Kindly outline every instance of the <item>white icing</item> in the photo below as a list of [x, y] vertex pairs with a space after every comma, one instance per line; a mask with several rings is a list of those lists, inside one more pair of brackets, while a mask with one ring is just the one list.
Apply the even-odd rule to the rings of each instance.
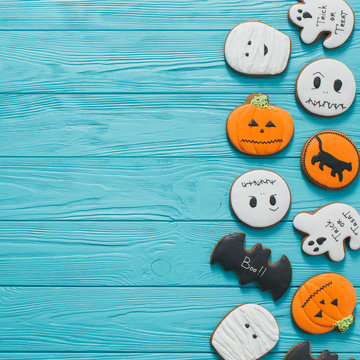
[[[273, 315], [268, 310], [261, 306], [256, 304], [245, 304], [236, 308], [225, 317], [220, 323], [214, 332], [211, 338], [211, 343], [219, 355], [225, 360], [255, 360], [261, 358], [275, 347], [279, 339], [279, 327]], [[247, 323], [250, 327], [245, 327]], [[252, 337], [256, 334], [256, 338]]]
[[283, 33], [266, 24], [255, 21], [249, 21], [240, 24], [230, 31], [225, 42], [225, 58], [230, 67], [239, 72], [251, 75], [274, 75], [282, 73], [287, 67], [291, 51], [291, 43], [290, 38]]
[[332, 261], [342, 261], [345, 256], [344, 241], [349, 238], [349, 246], [352, 250], [356, 250], [360, 249], [360, 214], [352, 207], [343, 203], [332, 203], [321, 208], [313, 214], [305, 212], [300, 213], [296, 215], [293, 221], [294, 226], [298, 231], [309, 235], [303, 240], [302, 248], [305, 253], [311, 255], [319, 255], [327, 253]]
[[324, 47], [328, 49], [336, 48], [345, 43], [352, 33], [354, 26], [354, 14], [350, 6], [344, 0], [303, 0], [303, 2], [292, 6], [289, 10], [289, 18], [295, 25], [302, 28], [300, 35], [302, 41], [306, 44], [311, 44], [316, 41], [320, 34], [325, 33], [329, 34], [323, 42]]
[[[250, 226], [256, 228], [263, 228], [275, 225], [285, 216], [289, 209], [291, 201], [291, 196], [289, 188], [284, 180], [277, 174], [271, 171], [259, 169], [247, 172], [236, 179], [231, 188], [230, 195], [231, 206], [235, 214], [241, 221]], [[256, 198], [256, 206], [252, 206], [255, 202], [253, 198]]]
[[[337, 60], [325, 58], [317, 60], [310, 63], [302, 70], [296, 83], [296, 89], [297, 97], [299, 101], [305, 109], [314, 114], [327, 117], [336, 116], [341, 114], [351, 107], [356, 95], [356, 84], [354, 76], [350, 69], [343, 63]], [[342, 85], [339, 91], [335, 90], [337, 83], [338, 85], [340, 80]], [[320, 84], [316, 84], [316, 78], [320, 79]]]

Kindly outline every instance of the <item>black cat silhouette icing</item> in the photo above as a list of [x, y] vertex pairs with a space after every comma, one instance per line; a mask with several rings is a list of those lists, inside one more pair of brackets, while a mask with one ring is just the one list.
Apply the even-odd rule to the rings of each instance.
[[238, 274], [239, 284], [244, 285], [252, 282], [256, 282], [262, 291], [271, 291], [275, 302], [285, 293], [289, 286], [292, 278], [292, 268], [289, 259], [284, 255], [275, 263], [270, 263], [269, 260], [271, 254], [271, 250], [263, 247], [259, 242], [252, 249], [248, 250], [244, 247], [245, 237], [245, 233], [234, 233], [224, 237], [218, 242], [213, 251], [210, 262], [211, 264], [220, 263], [225, 271], [234, 271]]
[[343, 161], [336, 158], [336, 157], [325, 151], [324, 152], [322, 141], [319, 136], [315, 136], [315, 137], [319, 143], [319, 153], [316, 155], [314, 155], [311, 161], [312, 165], [314, 165], [319, 162], [319, 167], [323, 172], [324, 168], [324, 165], [331, 169], [331, 176], [335, 177], [337, 174], [340, 182], [344, 181], [343, 180], [343, 172], [346, 170], [352, 172], [352, 163]]
[[306, 341], [299, 344], [295, 346], [288, 352], [284, 358], [284, 360], [338, 360], [338, 355], [336, 354], [330, 353], [329, 351], [325, 350], [319, 357], [315, 358], [311, 355], [310, 342]]

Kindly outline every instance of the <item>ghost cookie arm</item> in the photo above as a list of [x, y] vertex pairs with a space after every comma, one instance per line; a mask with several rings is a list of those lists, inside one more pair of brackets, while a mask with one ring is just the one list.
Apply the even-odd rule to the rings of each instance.
[[327, 36], [323, 42], [323, 46], [327, 49], [332, 49], [337, 48], [344, 44], [350, 36], [352, 32], [351, 32], [346, 36], [343, 35], [343, 32], [341, 36], [332, 32]]
[[303, 42], [308, 45], [313, 44], [317, 40], [319, 36], [319, 32], [314, 29], [314, 28], [305, 27], [300, 30], [300, 37]]
[[345, 257], [345, 245], [343, 241], [343, 244], [339, 244], [339, 246], [333, 247], [328, 249], [328, 255], [331, 260], [335, 262], [339, 262], [343, 260]]
[[309, 235], [313, 225], [315, 225], [316, 221], [316, 220], [313, 216], [313, 214], [306, 212], [301, 212], [294, 217], [293, 221], [293, 225], [297, 231], [301, 232], [300, 233]]

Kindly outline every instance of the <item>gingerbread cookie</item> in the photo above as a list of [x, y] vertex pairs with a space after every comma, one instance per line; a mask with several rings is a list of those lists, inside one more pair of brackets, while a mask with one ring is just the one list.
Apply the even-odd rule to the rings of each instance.
[[256, 244], [252, 249], [248, 250], [244, 246], [246, 234], [242, 233], [234, 233], [224, 237], [218, 242], [213, 251], [210, 262], [211, 264], [220, 263], [226, 271], [234, 271], [238, 274], [238, 278], [241, 285], [245, 285], [252, 282], [256, 282], [262, 291], [271, 291], [275, 302], [280, 299], [289, 287], [292, 277], [292, 268], [289, 259], [284, 255], [275, 263], [270, 263], [269, 260], [271, 254], [271, 250], [263, 247], [261, 244]]
[[226, 61], [231, 68], [236, 71], [246, 75], [261, 76], [267, 76], [281, 74], [287, 69], [291, 51], [291, 40], [287, 35], [264, 23], [257, 21], [248, 21], [240, 24], [231, 30], [226, 39], [225, 44], [225, 57]]
[[350, 138], [338, 131], [326, 130], [315, 134], [308, 139], [303, 148], [301, 155], [301, 164], [303, 172], [312, 183], [325, 189], [334, 190], [340, 190], [351, 184], [357, 176], [359, 171], [359, 160], [360, 162], [359, 152], [356, 146]]
[[330, 353], [330, 352], [326, 350], [322, 352], [322, 353], [319, 357], [315, 358], [311, 355], [311, 347], [310, 342], [306, 341], [306, 342], [299, 343], [299, 344], [295, 346], [288, 352], [284, 358], [284, 360], [338, 360], [338, 355], [336, 354]]
[[352, 207], [343, 203], [331, 203], [320, 208], [312, 213], [306, 212], [302, 212], [296, 215], [293, 221], [294, 227], [303, 234], [306, 234], [302, 242], [302, 249], [306, 254], [315, 256], [316, 255], [327, 254], [330, 259], [337, 262], [343, 260], [345, 256], [345, 240], [348, 240], [349, 246], [351, 250], [356, 250], [360, 249], [360, 214]]
[[244, 304], [237, 307], [230, 312], [223, 318], [214, 331], [211, 337], [210, 342], [218, 355], [224, 360], [256, 360], [262, 357], [271, 351], [277, 345], [279, 338], [279, 327], [275, 318], [267, 309], [257, 304]]
[[311, 44], [317, 41], [323, 34], [327, 34], [323, 42], [323, 46], [327, 49], [333, 49], [339, 47], [345, 43], [351, 35], [353, 31], [355, 22], [354, 13], [350, 6], [343, 0], [302, 0], [297, 4], [292, 6], [289, 10], [289, 18], [292, 23], [301, 29], [300, 34], [301, 40], [306, 44]]
[[297, 291], [294, 296], [291, 306], [292, 316], [297, 325], [303, 330], [309, 333], [316, 334], [321, 334], [329, 332], [335, 329], [341, 332], [345, 332], [354, 322], [354, 311], [356, 304], [357, 298], [355, 290], [352, 284], [344, 277], [336, 273], [324, 273], [315, 276], [307, 280]]
[[233, 184], [230, 191], [230, 203], [233, 211], [240, 221], [253, 228], [264, 228], [273, 226], [282, 220], [289, 210], [291, 202], [291, 196], [289, 187], [283, 178], [276, 173], [268, 170], [260, 169], [249, 171], [243, 174], [236, 179]]
[[317, 60], [310, 63], [303, 68], [299, 74], [295, 85], [296, 97], [301, 106], [307, 111], [312, 114], [323, 117], [335, 117], [347, 111], [351, 106], [355, 98], [356, 92], [356, 84], [354, 76], [350, 69], [346, 65], [340, 61], [326, 58]]
[[292, 138], [294, 130], [294, 124], [291, 115], [286, 111], [279, 107], [269, 104], [268, 96], [260, 94], [251, 94], [244, 104], [232, 111], [227, 121], [227, 134], [232, 144], [239, 150], [244, 153], [252, 155], [268, 155], [276, 153], [280, 151], [286, 147]]

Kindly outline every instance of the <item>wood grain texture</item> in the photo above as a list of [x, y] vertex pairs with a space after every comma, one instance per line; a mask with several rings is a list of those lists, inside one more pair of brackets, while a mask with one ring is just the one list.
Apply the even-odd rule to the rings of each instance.
[[[356, 269], [360, 258], [360, 251], [347, 250], [346, 261], [339, 263], [333, 263], [325, 256], [311, 257], [302, 253], [300, 245], [302, 236], [294, 231], [290, 222], [276, 227], [260, 231], [248, 228], [237, 222], [133, 222], [85, 222], [81, 221], [49, 222], [9, 222], [1, 221], [0, 226], [1, 239], [0, 270], [0, 286], [182, 286], [221, 286], [239, 288], [236, 274], [232, 272], [225, 272], [220, 265], [210, 266], [210, 255], [217, 241], [226, 234], [241, 231], [247, 233], [246, 246], [248, 250], [258, 242], [272, 250], [271, 261], [276, 262], [284, 253], [289, 256], [293, 269], [292, 287], [297, 287], [316, 273], [333, 271], [341, 273], [347, 269]], [[360, 274], [356, 271], [349, 271], [346, 275], [353, 284], [360, 284]], [[253, 284], [241, 287], [240, 293], [245, 295], [249, 287], [257, 287]], [[271, 300], [271, 293], [267, 292], [260, 296], [265, 300]]]
[[[92, 29], [102, 30], [107, 29], [141, 29], [145, 30], [154, 29], [172, 30], [177, 29], [227, 29], [231, 26], [249, 19], [255, 19], [267, 22], [282, 30], [287, 30], [291, 28], [287, 18], [288, 8], [296, 2], [295, 0], [241, 0], [225, 0], [221, 1], [211, 0], [185, 0], [179, 1], [157, 0], [148, 1], [144, 0], [129, 1], [123, 0], [116, 1], [112, 0], [103, 0], [99, 2], [88, 0], [3, 0], [1, 4], [0, 21], [0, 29], [8, 30], [13, 29], [53, 29], [57, 30]], [[360, 11], [360, 4], [354, 0], [348, 0], [355, 12]]]
[[[120, 94], [80, 95], [76, 94], [62, 95], [57, 94], [15, 95], [6, 94], [0, 97], [0, 157], [7, 156], [27, 157], [42, 156], [104, 156], [129, 157], [136, 156], [147, 157], [151, 156], [173, 157], [233, 157], [240, 161], [248, 157], [239, 153], [229, 142], [226, 135], [226, 120], [231, 111], [246, 100], [247, 95], [237, 94], [199, 94], [195, 96], [188, 94]], [[341, 131], [353, 138], [359, 145], [360, 131], [352, 119], [360, 117], [359, 100], [356, 100], [352, 108], [340, 117], [323, 120], [310, 115], [300, 108], [293, 93], [287, 94], [270, 93], [270, 102], [284, 108], [293, 116], [295, 124], [295, 132], [293, 140], [284, 151], [271, 157], [279, 158], [299, 156], [303, 145], [314, 132], [331, 128], [338, 129], [341, 122]]]
[[358, 185], [358, 179], [343, 191], [331, 192], [318, 188], [307, 181], [300, 170], [299, 158], [276, 159], [258, 158], [242, 157], [238, 159], [169, 158], [136, 157], [135, 158], [0, 158], [0, 199], [1, 203], [0, 216], [2, 220], [151, 220], [165, 221], [186, 220], [214, 220], [231, 221], [236, 220], [231, 211], [228, 198], [231, 185], [237, 176], [251, 169], [262, 168], [269, 168], [280, 174], [286, 180], [292, 191], [292, 205], [289, 213], [285, 220], [291, 220], [296, 213], [306, 210], [313, 210], [329, 202], [343, 201], [359, 209], [360, 199], [353, 194]]
[[[98, 288], [21, 288], [0, 288], [0, 309], [2, 316], [2, 325], [0, 329], [0, 338], [7, 340], [0, 343], [0, 351], [23, 351], [24, 347], [29, 351], [58, 352], [62, 351], [113, 352], [197, 352], [211, 352], [209, 338], [213, 330], [226, 313], [241, 303], [258, 302], [271, 311], [279, 323], [281, 338], [272, 356], [276, 356], [276, 352], [286, 352], [289, 348], [289, 344], [296, 344], [304, 339], [304, 333], [293, 325], [290, 319], [290, 302], [294, 291], [288, 292], [275, 305], [272, 300], [263, 302], [258, 290], [249, 288], [247, 292], [242, 293], [236, 288], [109, 288], [102, 287]], [[322, 335], [305, 335], [308, 340], [317, 339], [313, 344], [314, 352], [331, 346], [332, 349], [350, 349], [354, 352], [360, 352], [359, 326], [352, 326], [345, 335], [334, 332]]]
[[[224, 63], [223, 46], [228, 31], [125, 31], [121, 32], [111, 31], [102, 32], [88, 31], [55, 32], [51, 31], [14, 31], [2, 33], [2, 45], [0, 49], [1, 69], [4, 76], [0, 78], [0, 93], [31, 93], [156, 93], [219, 93], [246, 94], [259, 92], [284, 94], [293, 93], [296, 76], [305, 65], [315, 59], [329, 56], [319, 43], [311, 46], [300, 43], [298, 30], [294, 29], [289, 33], [294, 39], [292, 56], [287, 72], [282, 76], [275, 76], [268, 78], [250, 78], [234, 72]], [[356, 30], [351, 41], [340, 48], [331, 52], [331, 57], [345, 62], [353, 71], [357, 69], [357, 56], [360, 44], [360, 39]]]

